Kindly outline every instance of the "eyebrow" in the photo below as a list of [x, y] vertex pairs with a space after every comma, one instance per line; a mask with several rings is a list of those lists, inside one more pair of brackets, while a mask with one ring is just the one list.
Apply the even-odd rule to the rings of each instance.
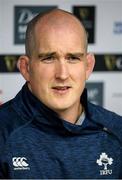
[[38, 57], [41, 58], [51, 56], [56, 55], [56, 52], [47, 52], [45, 53], [39, 53]]
[[[45, 53], [39, 53], [38, 57], [41, 58], [51, 56], [58, 56], [57, 52], [47, 52]], [[66, 56], [75, 57], [83, 57], [85, 53], [83, 52], [84, 53], [78, 52], [74, 53], [76, 52], [72, 53], [67, 53]]]
[[74, 56], [79, 57], [83, 57], [85, 53], [77, 52], [79, 53], [67, 53], [67, 56], [74, 57]]

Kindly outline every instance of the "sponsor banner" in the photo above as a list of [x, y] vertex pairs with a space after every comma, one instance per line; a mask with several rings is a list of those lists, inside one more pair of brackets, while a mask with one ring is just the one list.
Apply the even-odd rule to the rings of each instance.
[[103, 82], [88, 82], [87, 81], [86, 86], [88, 93], [88, 97], [89, 101], [97, 105], [103, 106], [103, 97], [104, 93], [103, 90], [104, 92], [103, 87]]
[[25, 82], [25, 81], [21, 74], [19, 73], [0, 73], [0, 104], [2, 104], [11, 99], [17, 94]]
[[57, 8], [57, 6], [53, 6], [49, 5], [50, 6], [15, 6], [14, 11], [14, 18], [15, 16], [14, 21], [14, 43], [17, 44], [24, 44], [25, 38], [25, 34], [27, 26], [27, 23], [35, 16], [39, 13], [41, 12], [44, 13], [44, 12], [52, 9]]
[[90, 82], [103, 82], [103, 107], [115, 112], [121, 115], [122, 115], [122, 73], [109, 73], [106, 71], [107, 72], [92, 73], [92, 74], [89, 80], [87, 81]]
[[3, 93], [2, 89], [0, 89], [0, 106], [3, 102], [2, 101], [2, 97]]
[[102, 55], [100, 54], [98, 55], [99, 54], [95, 55], [96, 63], [94, 69], [94, 71], [103, 71], [112, 72], [110, 71], [115, 72], [113, 71], [121, 72], [122, 74], [122, 54], [106, 54]]
[[95, 44], [95, 6], [73, 6], [73, 13], [84, 25], [88, 33], [88, 42], [93, 44], [94, 42]]
[[19, 55], [0, 55], [0, 73], [3, 73], [8, 72], [9, 73], [18, 72], [17, 66], [17, 62], [19, 57]]

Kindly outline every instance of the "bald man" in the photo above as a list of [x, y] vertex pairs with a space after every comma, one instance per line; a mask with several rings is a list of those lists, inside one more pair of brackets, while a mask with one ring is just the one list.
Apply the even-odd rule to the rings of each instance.
[[19, 58], [18, 63], [18, 67], [26, 82], [19, 93], [11, 100], [3, 105], [0, 109], [0, 178], [19, 179], [91, 179], [117, 179], [122, 178], [122, 152], [121, 148], [122, 142], [122, 117], [101, 107], [94, 105], [88, 101], [85, 86], [86, 81], [92, 73], [95, 61], [93, 54], [87, 53], [87, 33], [82, 23], [74, 16], [70, 13], [59, 9], [55, 9], [43, 14], [39, 14], [28, 23], [26, 34], [26, 41], [25, 45], [26, 53]]

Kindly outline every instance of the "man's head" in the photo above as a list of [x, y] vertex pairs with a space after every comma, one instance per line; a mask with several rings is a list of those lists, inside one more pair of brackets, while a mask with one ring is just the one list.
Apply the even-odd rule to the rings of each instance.
[[[30, 57], [31, 57], [32, 54], [35, 48], [36, 43], [35, 40], [35, 28], [37, 24], [40, 24], [40, 30], [41, 28], [43, 32], [46, 28], [48, 29], [57, 27], [61, 28], [60, 27], [64, 26], [64, 27], [70, 24], [72, 29], [74, 25], [79, 26], [84, 32], [84, 45], [87, 52], [88, 41], [87, 38], [87, 33], [83, 25], [74, 15], [69, 12], [63, 10], [55, 9], [53, 10], [43, 13], [38, 14], [38, 15], [29, 22], [27, 28], [26, 32], [25, 47], [26, 55]], [[72, 30], [75, 31], [75, 28]]]
[[28, 83], [28, 86], [32, 93], [41, 101], [50, 108], [54, 110], [59, 113], [60, 112], [69, 110], [73, 112], [79, 106], [80, 102], [80, 97], [84, 89], [86, 80], [90, 75], [93, 69], [94, 63], [94, 59], [93, 55], [87, 53], [87, 37], [86, 32], [83, 26], [78, 19], [71, 14], [62, 10], [56, 9], [42, 15], [39, 15], [36, 17], [29, 23], [26, 34], [26, 56], [21, 56], [19, 60], [19, 67], [20, 71]]

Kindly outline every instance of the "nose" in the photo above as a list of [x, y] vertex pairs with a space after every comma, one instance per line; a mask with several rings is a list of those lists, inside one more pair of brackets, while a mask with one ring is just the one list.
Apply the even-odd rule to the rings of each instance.
[[63, 62], [59, 61], [58, 63], [57, 61], [56, 70], [56, 75], [55, 73], [56, 79], [65, 80], [69, 77], [69, 72], [68, 65], [64, 60]]

